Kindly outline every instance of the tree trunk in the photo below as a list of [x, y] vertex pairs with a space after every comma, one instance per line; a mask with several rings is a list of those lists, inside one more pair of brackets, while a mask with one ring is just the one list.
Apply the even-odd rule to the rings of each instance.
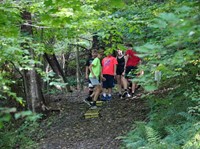
[[65, 64], [64, 69], [65, 71], [64, 72], [65, 76], [68, 76], [69, 75], [68, 70], [69, 72], [68, 68], [69, 62], [70, 53], [67, 53], [63, 56], [65, 56]]
[[80, 84], [81, 84], [80, 81], [80, 75], [79, 71], [80, 73], [80, 68], [79, 55], [79, 49], [76, 45], [75, 49], [76, 47], [75, 51], [76, 49], [76, 73], [77, 85], [77, 89], [80, 90], [81, 89]]
[[[60, 65], [57, 59], [55, 54], [51, 55], [49, 55], [46, 53], [45, 52], [44, 56], [47, 61], [51, 67], [54, 72], [59, 76], [62, 77], [63, 81], [66, 83], [68, 83], [68, 81], [64, 74], [64, 73], [61, 67], [60, 66]], [[71, 92], [70, 86], [69, 85], [65, 86], [67, 87], [67, 91]]]
[[[42, 93], [42, 91], [40, 87], [39, 75], [37, 73], [35, 69], [35, 65], [33, 63], [32, 66], [32, 70], [26, 71], [24, 71], [24, 75], [25, 87], [25, 92], [27, 104], [28, 109], [32, 110], [34, 112], [40, 112], [42, 111], [42, 107], [44, 100]], [[33, 34], [32, 28], [31, 26], [21, 25], [21, 31], [22, 35], [28, 36], [32, 36]], [[26, 11], [22, 11], [21, 15], [22, 19], [26, 22], [31, 23], [31, 13], [30, 13]], [[31, 58], [34, 59], [34, 53], [33, 49], [29, 48], [28, 48]], [[26, 48], [27, 50], [28, 44], [28, 43], [24, 43], [20, 46], [25, 49]]]

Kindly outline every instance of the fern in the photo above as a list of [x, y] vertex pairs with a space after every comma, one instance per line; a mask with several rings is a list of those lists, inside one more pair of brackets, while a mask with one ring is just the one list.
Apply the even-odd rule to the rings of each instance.
[[133, 142], [130, 142], [126, 144], [126, 148], [129, 149], [135, 149], [143, 146], [147, 143], [146, 140], [145, 140], [142, 138], [138, 138], [137, 141]]
[[149, 143], [158, 143], [160, 139], [160, 135], [159, 137], [158, 132], [155, 131], [152, 127], [146, 126], [145, 125], [146, 134], [146, 138]]
[[[200, 136], [200, 130], [198, 122], [196, 125], [195, 121], [192, 122], [188, 122], [181, 124], [183, 125], [177, 126], [170, 126], [166, 127], [166, 131], [168, 132], [168, 135], [162, 140], [169, 144], [173, 144], [179, 146], [183, 146], [185, 148], [189, 147], [188, 148], [196, 146], [198, 146], [199, 149], [200, 147], [200, 143], [198, 145], [198, 142], [200, 142], [200, 139], [198, 136]], [[197, 147], [193, 148], [196, 149], [196, 148]]]
[[186, 120], [190, 121], [194, 121], [195, 119], [195, 117], [194, 117], [190, 114], [186, 112], [181, 112], [177, 114], [183, 117], [187, 119]]

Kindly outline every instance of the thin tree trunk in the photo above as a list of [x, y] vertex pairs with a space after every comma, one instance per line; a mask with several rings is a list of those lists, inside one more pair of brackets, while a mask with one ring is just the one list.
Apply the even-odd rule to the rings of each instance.
[[[65, 64], [66, 60], [65, 58], [65, 54], [62, 54], [62, 59], [61, 57], [62, 61], [62, 70], [66, 69], [65, 68]], [[63, 72], [64, 74], [66, 73], [64, 72]]]
[[65, 71], [64, 70], [65, 76], [68, 76], [68, 67], [69, 61], [70, 53], [67, 53], [63, 56], [65, 56], [65, 64], [64, 69]]
[[80, 72], [79, 74], [80, 68], [79, 55], [79, 48], [76, 46], [75, 45], [76, 50], [75, 48], [76, 52], [76, 73], [77, 85], [77, 89], [80, 90], [81, 89], [80, 86], [81, 82], [80, 84]]
[[[26, 71], [24, 71], [24, 77], [23, 75], [25, 82], [25, 90], [27, 105], [28, 109], [32, 110], [34, 112], [41, 112], [42, 110], [42, 106], [44, 101], [45, 101], [43, 97], [41, 87], [40, 89], [40, 84], [39, 77], [35, 69], [35, 65], [33, 63], [32, 66], [32, 70]], [[21, 31], [22, 35], [29, 36], [31, 37], [33, 35], [32, 28], [31, 26], [21, 25]], [[21, 14], [22, 19], [26, 22], [31, 23], [31, 13], [27, 12], [28, 11], [23, 11]], [[31, 58], [34, 59], [34, 53], [33, 49], [29, 48], [28, 48]], [[28, 43], [23, 43], [21, 46], [25, 49], [27, 49], [28, 45]]]
[[[45, 52], [44, 56], [47, 61], [51, 67], [54, 72], [59, 76], [61, 76], [64, 82], [67, 83], [68, 83], [68, 81], [64, 74], [64, 73], [61, 67], [60, 66], [60, 65], [57, 59], [55, 54], [51, 55], [50, 55], [46, 53]], [[69, 92], [71, 92], [70, 86], [68, 84], [66, 87]]]

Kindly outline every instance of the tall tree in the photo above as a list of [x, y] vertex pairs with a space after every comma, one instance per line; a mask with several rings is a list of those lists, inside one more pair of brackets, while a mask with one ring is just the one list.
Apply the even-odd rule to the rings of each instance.
[[80, 68], [79, 55], [79, 47], [75, 46], [76, 54], [76, 71], [77, 85], [77, 89], [80, 89], [81, 85], [80, 80]]
[[[24, 71], [25, 89], [26, 98], [28, 109], [32, 110], [34, 112], [38, 112], [42, 111], [42, 105], [44, 100], [40, 86], [39, 76], [36, 71], [35, 66], [34, 62], [31, 67], [33, 68], [30, 70], [26, 70]], [[22, 37], [23, 35], [27, 36], [32, 37], [33, 33], [32, 28], [31, 26], [23, 25], [22, 23], [21, 28]], [[21, 16], [24, 22], [29, 22], [27, 23], [31, 24], [31, 13], [26, 11], [27, 10], [23, 10], [21, 14]], [[28, 50], [31, 58], [34, 60], [35, 54], [34, 56], [34, 51], [33, 49], [29, 47], [29, 43], [27, 42], [26, 42], [21, 45], [22, 47], [23, 48]]]

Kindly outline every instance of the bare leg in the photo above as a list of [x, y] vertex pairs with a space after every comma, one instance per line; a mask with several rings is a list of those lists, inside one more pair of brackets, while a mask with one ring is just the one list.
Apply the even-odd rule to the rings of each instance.
[[127, 90], [128, 86], [128, 81], [125, 77], [124, 82], [124, 89]]
[[112, 92], [112, 88], [108, 88], [108, 94], [110, 94], [111, 96]]
[[124, 86], [126, 80], [124, 76], [121, 76], [121, 88], [122, 86], [125, 90], [125, 86], [124, 88], [125, 84]]
[[93, 92], [90, 96], [90, 97], [94, 97], [95, 93], [97, 89], [97, 86], [95, 86], [95, 89], [94, 87]]
[[97, 101], [98, 98], [100, 94], [102, 89], [101, 86], [102, 85], [97, 85], [96, 88], [97, 86], [94, 96], [93, 101]]
[[103, 88], [103, 95], [106, 96], [107, 90], [106, 88]]
[[117, 75], [117, 89], [120, 95], [122, 93], [122, 89], [121, 85], [122, 81], [121, 80], [121, 76], [119, 75]]
[[132, 93], [135, 93], [136, 83], [134, 82], [132, 82]]
[[128, 79], [125, 78], [124, 81], [123, 85], [124, 83], [124, 90], [125, 90], [122, 96], [123, 97], [130, 97], [131, 96], [128, 91], [128, 83], [129, 85]]
[[123, 93], [122, 92], [122, 80], [120, 75], [117, 75], [117, 86], [119, 94]]

